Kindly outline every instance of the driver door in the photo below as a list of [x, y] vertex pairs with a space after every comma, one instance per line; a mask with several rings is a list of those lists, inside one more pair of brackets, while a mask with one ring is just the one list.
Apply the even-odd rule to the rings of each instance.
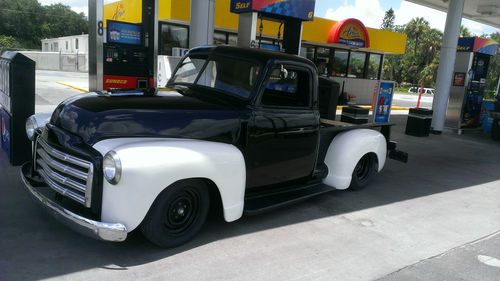
[[313, 90], [312, 72], [307, 68], [294, 65], [280, 65], [275, 66], [272, 72], [266, 79], [249, 123], [247, 155], [247, 188], [286, 183], [292, 181], [302, 179], [312, 175], [314, 169], [319, 139], [319, 114], [317, 110], [313, 110]]

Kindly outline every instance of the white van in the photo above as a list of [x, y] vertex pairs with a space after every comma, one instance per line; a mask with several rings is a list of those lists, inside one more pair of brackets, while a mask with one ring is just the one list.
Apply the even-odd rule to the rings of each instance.
[[[434, 95], [435, 89], [433, 88], [424, 88], [424, 90], [423, 94], [425, 94]], [[410, 87], [408, 91], [408, 93], [418, 93], [420, 89], [420, 87]]]

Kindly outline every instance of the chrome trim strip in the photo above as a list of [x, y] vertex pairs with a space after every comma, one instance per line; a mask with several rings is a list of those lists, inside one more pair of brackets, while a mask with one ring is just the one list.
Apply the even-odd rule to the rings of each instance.
[[36, 165], [37, 152], [38, 146], [38, 140], [39, 136], [36, 136], [32, 149], [33, 149], [32, 151], [33, 171], [36, 171], [37, 168]]
[[120, 223], [108, 223], [91, 220], [74, 213], [64, 208], [46, 197], [35, 189], [27, 180], [23, 172], [24, 169], [21, 169], [21, 178], [27, 190], [33, 199], [35, 201], [41, 205], [54, 216], [58, 220], [74, 230], [84, 235], [101, 240], [117, 242], [124, 241], [127, 237], [127, 229], [125, 225]]
[[70, 198], [82, 204], [85, 204], [85, 197], [81, 196], [66, 188], [62, 187], [52, 180], [46, 173], [43, 169], [41, 169], [37, 171], [40, 174], [47, 184], [50, 187], [61, 194]]
[[42, 139], [40, 137], [39, 142], [39, 144], [43, 147], [46, 152], [53, 157], [57, 158], [63, 161], [66, 161], [72, 164], [88, 169], [92, 166], [92, 163], [80, 159], [62, 152], [51, 147]]
[[37, 152], [44, 161], [50, 167], [59, 171], [70, 175], [80, 179], [83, 180], [87, 181], [88, 177], [88, 174], [73, 168], [60, 163], [52, 159], [46, 152], [41, 149], [38, 149]]
[[61, 184], [66, 185], [82, 193], [86, 193], [86, 186], [73, 180], [58, 173], [51, 169], [44, 160], [40, 159], [37, 160], [38, 163], [50, 178], [60, 183]]
[[93, 186], [94, 168], [92, 164], [89, 168], [88, 173], [87, 183], [86, 187], [85, 196], [85, 206], [87, 207], [91, 207], [92, 195]]

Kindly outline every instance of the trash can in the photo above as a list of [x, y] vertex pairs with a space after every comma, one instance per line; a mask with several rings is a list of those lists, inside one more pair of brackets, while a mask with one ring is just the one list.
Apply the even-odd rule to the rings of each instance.
[[335, 120], [336, 114], [336, 109], [338, 102], [340, 90], [340, 84], [331, 79], [324, 77], [320, 76], [318, 80], [319, 80], [319, 85], [318, 89], [319, 97], [319, 109], [321, 118]]
[[363, 108], [359, 106], [346, 106], [348, 107], [343, 107], [341, 117], [341, 122], [343, 122], [355, 124], [363, 124], [368, 123], [369, 108]]
[[32, 144], [26, 136], [25, 124], [28, 117], [34, 114], [35, 106], [35, 62], [19, 52], [5, 51], [0, 56], [0, 112], [1, 132], [0, 136], [1, 146], [12, 165], [20, 165], [32, 159]]
[[494, 140], [496, 140], [500, 141], [500, 112], [490, 112], [490, 115], [493, 119], [491, 130], [491, 135]]
[[431, 126], [432, 118], [433, 111], [429, 109], [419, 108], [410, 108], [406, 126], [405, 134], [420, 137], [424, 137], [429, 136]]

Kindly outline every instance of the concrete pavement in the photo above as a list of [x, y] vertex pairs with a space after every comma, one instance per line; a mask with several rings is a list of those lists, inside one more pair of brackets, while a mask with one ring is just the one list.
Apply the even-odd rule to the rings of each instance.
[[495, 280], [500, 280], [500, 231], [491, 235], [453, 249], [435, 257], [424, 260], [418, 263], [404, 268], [379, 280], [381, 281], [418, 280], [426, 281], [429, 280], [465, 280], [472, 281]]
[[52, 112], [58, 104], [64, 100], [70, 97], [81, 93], [81, 91], [59, 83], [61, 81], [65, 81], [69, 84], [75, 84], [80, 85], [83, 83], [88, 83], [88, 74], [84, 73], [73, 72], [51, 71], [37, 70], [36, 73], [35, 108], [35, 112]]
[[[305, 280], [372, 280], [385, 277], [389, 280], [438, 280], [456, 280], [465, 275], [451, 269], [465, 266], [472, 272], [482, 271], [484, 265], [475, 259], [461, 258], [460, 253], [447, 261], [448, 267], [435, 266], [433, 257], [448, 253], [455, 256], [452, 250], [500, 231], [500, 143], [494, 142], [483, 136], [446, 134], [417, 139], [403, 134], [406, 116], [394, 116], [393, 120], [400, 124], [393, 132], [393, 139], [399, 142], [399, 148], [410, 153], [410, 162], [406, 164], [388, 160], [385, 169], [367, 189], [358, 192], [335, 191], [289, 207], [258, 216], [245, 217], [234, 223], [226, 223], [218, 217], [211, 217], [198, 237], [184, 246], [171, 250], [158, 249], [150, 244], [138, 232], [122, 243], [106, 243], [80, 236], [53, 220], [29, 200], [19, 179], [18, 169], [7, 165], [4, 154], [0, 155], [0, 280], [27, 280], [50, 279], [85, 280]], [[498, 280], [499, 270], [485, 273], [482, 280]], [[500, 259], [499, 251], [487, 251], [480, 254]], [[497, 247], [496, 240], [486, 248]]]

